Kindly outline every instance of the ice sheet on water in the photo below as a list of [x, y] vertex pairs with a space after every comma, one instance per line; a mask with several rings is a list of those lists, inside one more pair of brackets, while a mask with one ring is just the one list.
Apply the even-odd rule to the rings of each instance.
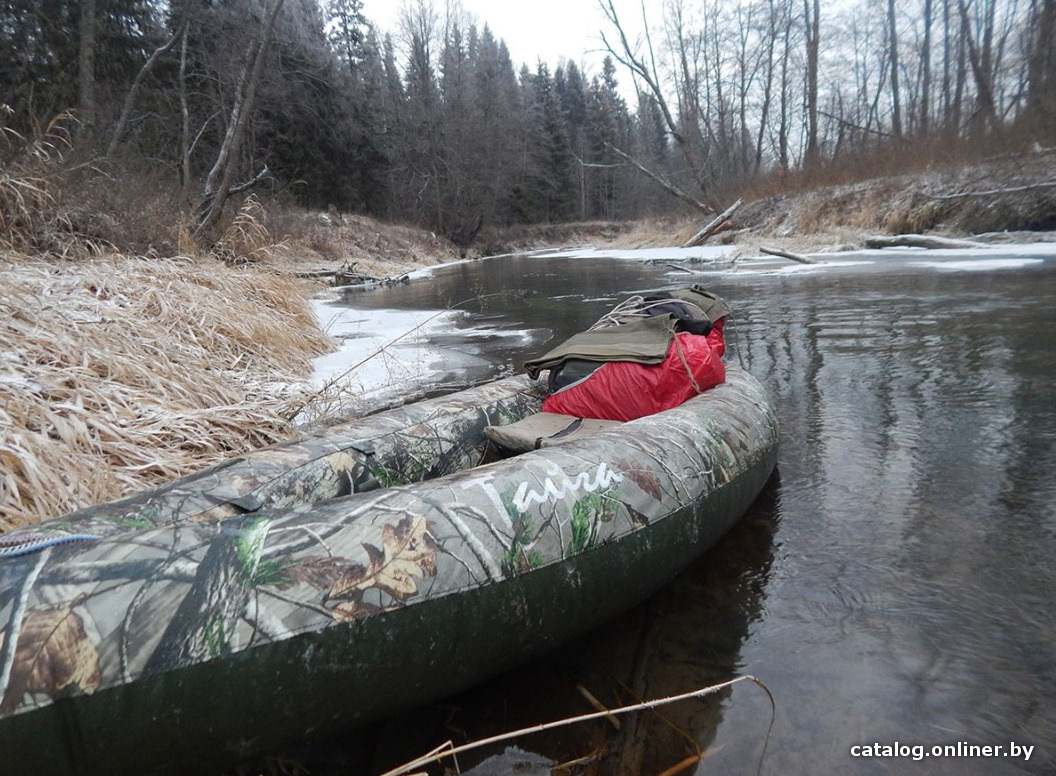
[[932, 261], [912, 262], [911, 266], [949, 271], [986, 271], [1016, 269], [1032, 265], [1040, 264], [1045, 261], [1040, 258], [1019, 258], [997, 259], [974, 258], [960, 261]]
[[312, 381], [319, 388], [330, 384], [341, 393], [376, 402], [393, 395], [400, 395], [437, 385], [453, 374], [478, 378], [496, 367], [486, 355], [491, 341], [502, 337], [508, 344], [529, 346], [536, 330], [503, 328], [468, 324], [463, 311], [443, 310], [359, 309], [342, 304], [333, 298], [312, 299], [313, 310], [322, 328], [338, 342], [337, 350], [314, 359]]
[[700, 246], [691, 248], [675, 247], [647, 248], [632, 249], [598, 248], [592, 247], [568, 250], [559, 250], [534, 254], [540, 258], [605, 258], [642, 261], [665, 260], [677, 261], [694, 260], [716, 260], [731, 256], [735, 248], [731, 246]]

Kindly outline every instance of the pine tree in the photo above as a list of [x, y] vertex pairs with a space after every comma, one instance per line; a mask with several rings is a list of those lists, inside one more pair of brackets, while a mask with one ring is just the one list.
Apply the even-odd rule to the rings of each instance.
[[354, 72], [364, 57], [364, 47], [368, 25], [363, 13], [362, 0], [329, 0], [327, 6], [330, 31], [329, 40], [338, 56], [342, 59], [350, 71]]
[[351, 121], [350, 130], [352, 165], [349, 171], [355, 179], [355, 196], [362, 209], [377, 215], [387, 214], [391, 206], [388, 184], [388, 173], [397, 150], [394, 145], [395, 119], [390, 109], [391, 101], [387, 92], [389, 88], [385, 64], [377, 36], [373, 29], [369, 29], [360, 48], [351, 87]]
[[540, 62], [535, 75], [529, 77], [533, 97], [528, 125], [530, 133], [528, 139], [529, 172], [525, 187], [525, 211], [535, 220], [550, 222], [567, 220], [573, 213], [574, 187], [571, 172], [572, 158], [564, 119], [556, 92], [555, 84], [545, 64]]

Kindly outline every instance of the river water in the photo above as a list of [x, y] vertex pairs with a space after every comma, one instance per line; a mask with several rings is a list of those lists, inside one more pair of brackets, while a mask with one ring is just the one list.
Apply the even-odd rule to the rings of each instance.
[[[731, 355], [765, 383], [777, 405], [782, 428], [778, 472], [749, 513], [725, 539], [655, 598], [558, 652], [461, 695], [380, 724], [373, 731], [373, 767], [397, 764], [450, 738], [458, 742], [590, 710], [580, 686], [609, 706], [681, 692], [749, 673], [767, 683], [778, 708], [761, 771], [768, 774], [861, 773], [1053, 773], [1056, 769], [1056, 465], [1056, 263], [1049, 248], [1003, 248], [987, 256], [895, 251], [860, 253], [821, 268], [775, 262], [687, 275], [658, 264], [585, 255], [579, 258], [508, 258], [449, 266], [403, 286], [345, 295], [327, 307], [356, 316], [365, 336], [395, 336], [392, 315], [421, 316], [479, 296], [399, 345], [426, 365], [417, 378], [440, 385], [517, 370], [524, 359], [591, 323], [627, 293], [700, 282], [728, 299], [735, 310], [728, 332]], [[602, 721], [518, 740], [519, 746], [561, 762], [605, 750], [600, 772], [658, 773], [698, 751], [706, 753], [698, 772], [755, 773], [771, 713], [765, 693], [747, 682], [716, 696], [624, 718], [619, 730]], [[854, 743], [1034, 745], [1032, 759], [851, 760]], [[386, 331], [370, 331], [377, 310], [385, 310]]]

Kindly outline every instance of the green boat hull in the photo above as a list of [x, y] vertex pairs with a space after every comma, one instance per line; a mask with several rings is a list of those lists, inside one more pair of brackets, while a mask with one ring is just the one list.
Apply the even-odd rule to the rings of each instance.
[[[362, 494], [273, 514], [250, 514], [208, 528], [173, 526], [115, 538], [103, 546], [67, 548], [7, 566], [5, 583], [22, 593], [0, 614], [23, 629], [10, 682], [21, 676], [23, 694], [6, 693], [0, 715], [0, 746], [15, 755], [10, 773], [183, 772], [220, 767], [254, 754], [377, 719], [401, 709], [449, 695], [539, 654], [649, 597], [719, 539], [747, 509], [772, 473], [776, 460], [777, 422], [756, 381], [734, 369], [728, 384], [667, 413], [589, 439], [431, 481]], [[24, 666], [23, 640], [35, 638], [37, 622], [61, 622], [68, 639], [41, 645], [52, 686]], [[78, 585], [86, 567], [98, 571], [90, 583]], [[292, 539], [313, 532], [319, 542]]]
[[[647, 530], [516, 579], [427, 602], [422, 605], [265, 646], [226, 661], [214, 661], [142, 681], [134, 689], [125, 686], [53, 704], [47, 715], [18, 716], [5, 724], [0, 740], [8, 751], [19, 751], [16, 773], [104, 773], [189, 772], [218, 767], [289, 741], [320, 735], [453, 694], [542, 653], [594, 627], [651, 596], [720, 538], [749, 507], [773, 470], [775, 456], [769, 456], [735, 481], [709, 495], [701, 511], [707, 519], [695, 520], [691, 514], [676, 515]], [[158, 737], [158, 729], [179, 730], [179, 735]], [[430, 633], [429, 649], [423, 651], [420, 634]], [[122, 735], [114, 739], [115, 724]]]

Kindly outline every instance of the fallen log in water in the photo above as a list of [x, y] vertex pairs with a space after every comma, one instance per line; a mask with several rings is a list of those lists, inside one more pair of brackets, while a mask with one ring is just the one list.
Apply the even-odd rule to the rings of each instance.
[[869, 248], [910, 247], [928, 249], [964, 249], [987, 248], [988, 244], [969, 240], [961, 240], [929, 235], [911, 234], [867, 237], [864, 241], [864, 247]]
[[337, 286], [380, 282], [382, 279], [376, 276], [358, 272], [338, 270], [334, 273], [333, 284]]
[[334, 277], [334, 286], [345, 288], [371, 287], [377, 285], [389, 286], [399, 284], [406, 284], [410, 282], [409, 272], [399, 276], [379, 277], [358, 273], [345, 273], [337, 272]]
[[730, 226], [729, 218], [739, 207], [743, 203], [743, 199], [739, 199], [712, 220], [690, 238], [682, 247], [694, 247], [700, 245], [710, 237]]
[[760, 252], [765, 254], [784, 258], [805, 264], [819, 264], [820, 262], [807, 256], [794, 253], [779, 249], [760, 247]]
[[346, 263], [339, 268], [310, 270], [295, 273], [297, 277], [308, 279], [330, 279], [331, 285], [345, 287], [351, 286], [392, 285], [399, 283], [408, 283], [410, 279], [409, 273], [395, 276], [380, 277], [357, 271], [356, 267], [358, 262]]
[[318, 270], [303, 271], [295, 273], [296, 277], [304, 279], [315, 279], [332, 278], [338, 270], [330, 269], [320, 269]]

